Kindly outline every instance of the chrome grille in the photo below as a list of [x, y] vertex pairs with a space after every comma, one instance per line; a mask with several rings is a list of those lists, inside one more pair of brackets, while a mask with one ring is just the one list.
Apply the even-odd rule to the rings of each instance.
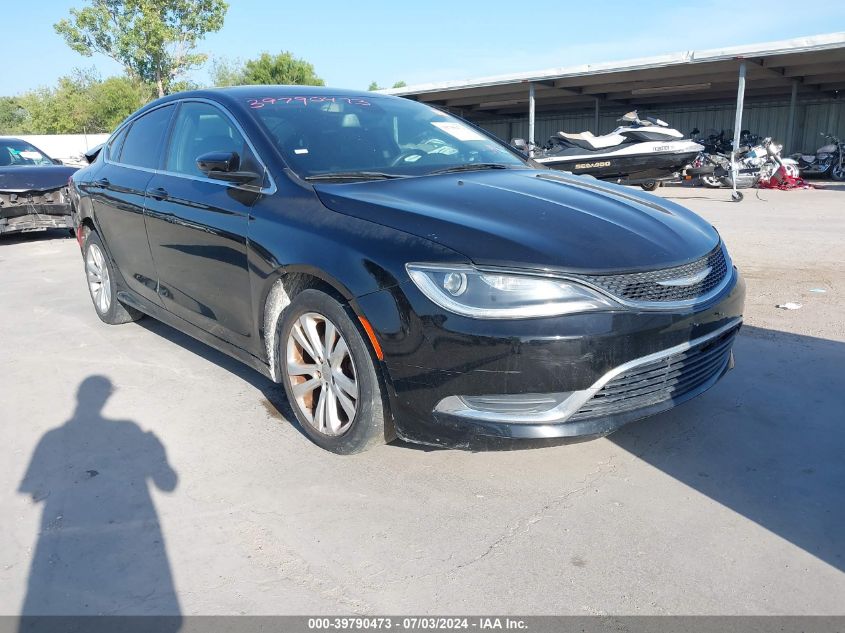
[[[583, 276], [582, 278], [621, 300], [637, 303], [652, 303], [688, 301], [705, 296], [721, 284], [728, 272], [728, 264], [721, 244], [706, 256], [693, 262], [680, 266], [647, 272], [611, 275], [601, 275]], [[702, 280], [688, 285], [661, 285], [693, 277], [709, 267], [711, 271]]]
[[672, 356], [638, 366], [613, 378], [605, 385], [569, 419], [576, 420], [610, 416], [647, 407], [688, 394], [708, 383], [723, 371], [729, 360], [732, 344], [739, 326], [716, 338]]

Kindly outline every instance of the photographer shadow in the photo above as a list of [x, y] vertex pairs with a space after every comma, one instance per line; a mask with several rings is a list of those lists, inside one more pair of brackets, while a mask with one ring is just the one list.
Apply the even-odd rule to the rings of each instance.
[[44, 506], [40, 529], [30, 571], [19, 631], [53, 630], [58, 615], [65, 624], [68, 618], [97, 615], [165, 615], [155, 624], [158, 631], [177, 631], [181, 626], [180, 607], [173, 582], [162, 532], [147, 480], [164, 492], [175, 490], [178, 476], [168, 462], [164, 447], [154, 434], [144, 431], [134, 421], [106, 419], [101, 412], [112, 391], [112, 383], [103, 376], [90, 376], [79, 385], [75, 413], [62, 425], [47, 432], [39, 442], [18, 490]]

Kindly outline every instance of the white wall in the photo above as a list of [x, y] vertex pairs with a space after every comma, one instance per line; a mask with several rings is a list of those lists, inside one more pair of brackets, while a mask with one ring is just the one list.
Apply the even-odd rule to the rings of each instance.
[[52, 158], [57, 158], [68, 164], [82, 165], [86, 164], [83, 153], [108, 139], [109, 134], [66, 134], [62, 135], [30, 135], [16, 136], [34, 145]]

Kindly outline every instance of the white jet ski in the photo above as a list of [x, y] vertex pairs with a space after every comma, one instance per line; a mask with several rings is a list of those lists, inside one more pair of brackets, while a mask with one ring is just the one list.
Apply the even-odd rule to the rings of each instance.
[[597, 136], [588, 131], [575, 134], [560, 132], [549, 139], [545, 146], [535, 149], [533, 155], [534, 160], [551, 168], [563, 170], [578, 174], [588, 174], [600, 179], [632, 184], [640, 184], [651, 190], [657, 181], [674, 177], [704, 149], [702, 145], [685, 138], [682, 133], [672, 128], [664, 121], [651, 117], [639, 118], [635, 110], [618, 119], [622, 124], [609, 134]]

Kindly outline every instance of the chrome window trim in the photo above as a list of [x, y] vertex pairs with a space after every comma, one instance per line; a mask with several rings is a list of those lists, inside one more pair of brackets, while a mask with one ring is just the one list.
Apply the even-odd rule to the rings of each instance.
[[[221, 180], [169, 171], [165, 169], [152, 169], [111, 160], [109, 143], [117, 136], [124, 127], [132, 124], [138, 119], [158, 109], [172, 105], [179, 105], [183, 103], [198, 102], [207, 104], [220, 110], [241, 134], [269, 181], [269, 185], [257, 190], [261, 194], [271, 195], [277, 192], [277, 187], [270, 171], [241, 125], [223, 105], [210, 99], [198, 97], [191, 97], [167, 102], [144, 112], [128, 120], [115, 131], [106, 143], [106, 152], [103, 158], [105, 163], [126, 168], [157, 174], [220, 185], [229, 188], [236, 188], [248, 191], [257, 191], [246, 186]], [[166, 149], [169, 149], [170, 139], [168, 137]]]
[[[587, 389], [573, 392], [572, 395], [556, 406], [546, 411], [522, 415], [511, 413], [480, 411], [467, 406], [459, 396], [449, 396], [440, 401], [435, 407], [435, 411], [469, 419], [487, 422], [518, 424], [562, 424], [571, 417], [610, 381], [629, 370], [682, 353], [718, 337], [741, 324], [743, 318], [735, 318], [723, 326], [703, 336], [655, 353], [631, 360], [607, 372]], [[724, 363], [729, 363], [729, 357]], [[720, 371], [713, 375], [720, 375]]]

